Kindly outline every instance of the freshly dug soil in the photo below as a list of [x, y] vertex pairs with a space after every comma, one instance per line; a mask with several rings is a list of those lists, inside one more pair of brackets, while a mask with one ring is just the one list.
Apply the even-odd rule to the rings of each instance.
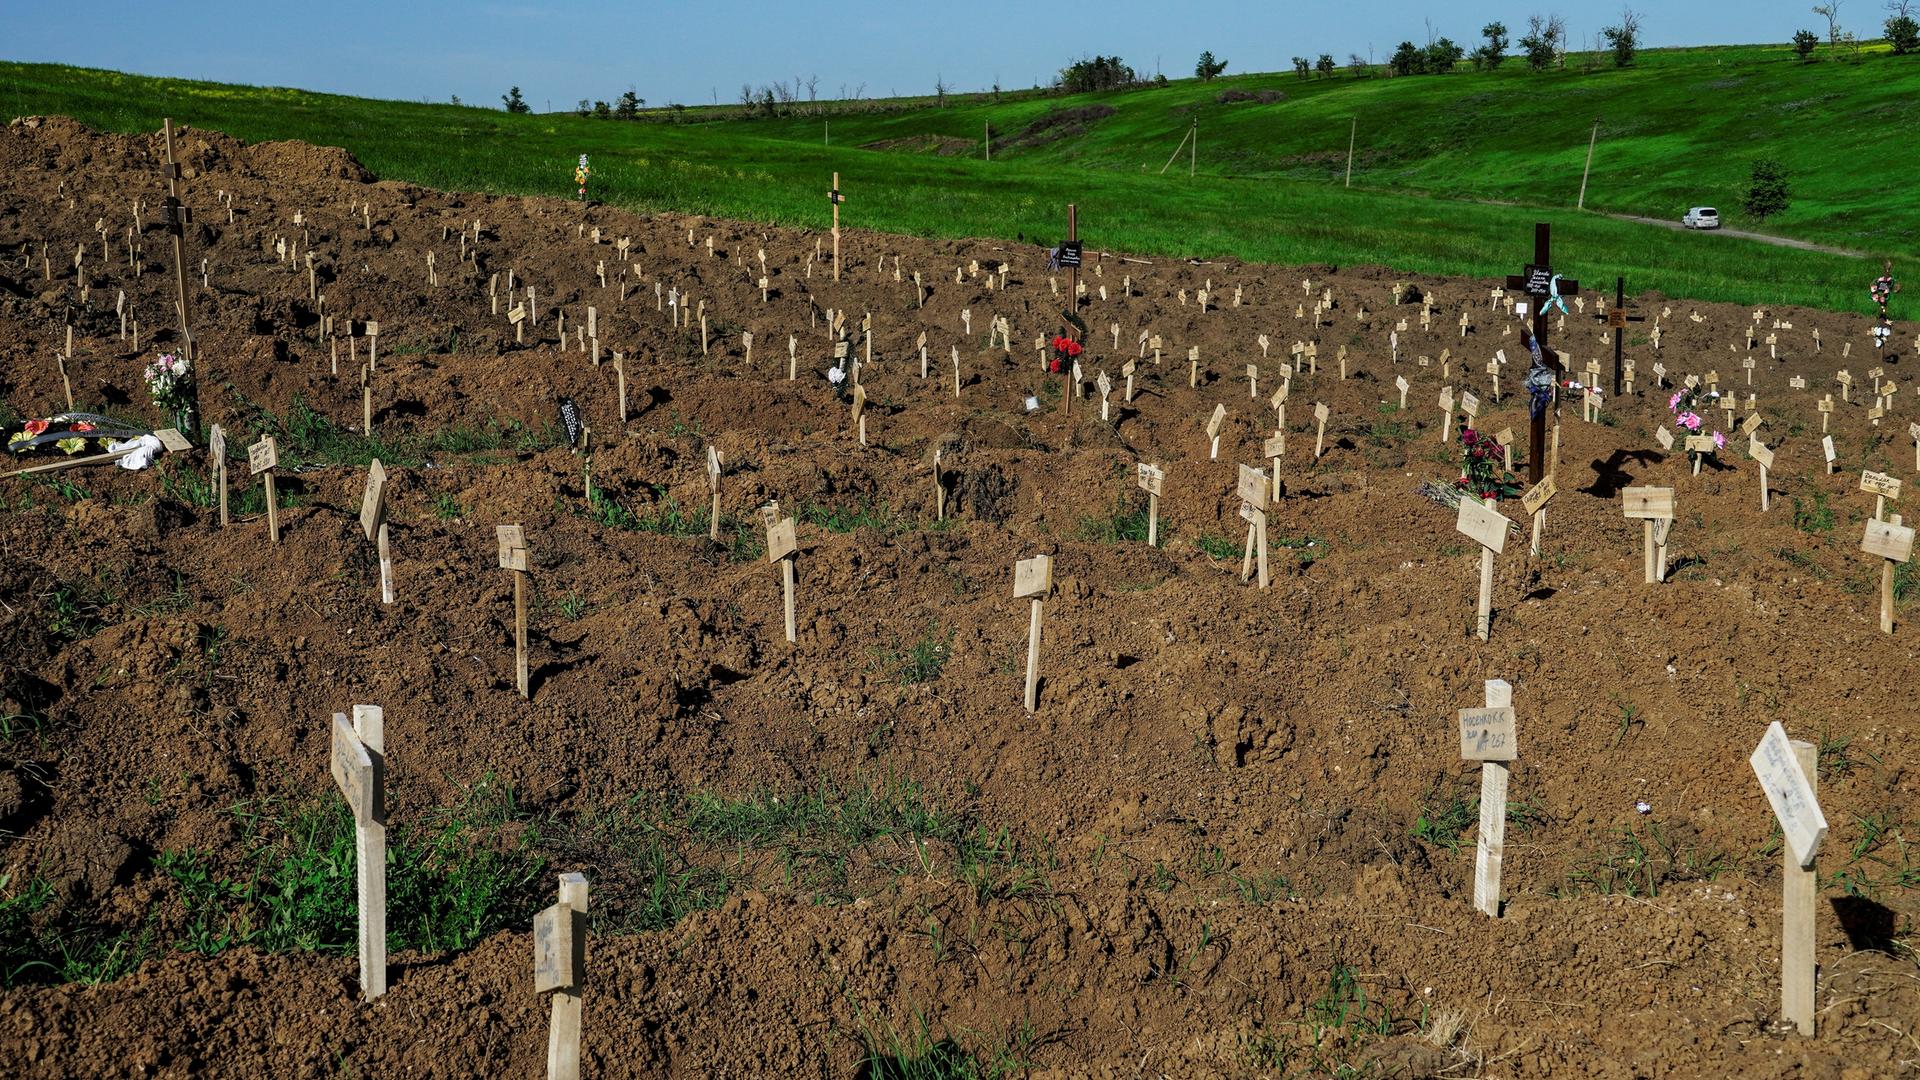
[[[200, 450], [140, 472], [100, 467], [0, 485], [0, 715], [0, 873], [52, 886], [52, 906], [155, 932], [140, 966], [102, 985], [18, 983], [0, 995], [0, 1057], [20, 1076], [539, 1076], [547, 1034], [525, 919], [462, 952], [396, 954], [387, 997], [360, 1003], [353, 958], [233, 947], [212, 956], [172, 949], [184, 909], [161, 855], [201, 849], [224, 874], [247, 866], [233, 808], [257, 799], [330, 799], [328, 718], [356, 701], [384, 706], [392, 821], [416, 820], [492, 777], [555, 833], [646, 793], [796, 792], [901, 777], [1021, 852], [1032, 883], [988, 888], [946, 859], [889, 850], [828, 896], [757, 864], [722, 903], [658, 931], [594, 936], [585, 995], [588, 1076], [890, 1075], [869, 1058], [925, 1033], [1034, 1076], [1386, 1075], [1405, 1076], [1900, 1076], [1920, 1061], [1913, 611], [1879, 632], [1879, 560], [1861, 553], [1863, 467], [1909, 478], [1913, 323], [1878, 357], [1862, 315], [1764, 310], [1750, 390], [1740, 367], [1752, 310], [1640, 295], [1627, 341], [1643, 393], [1608, 401], [1599, 424], [1562, 405], [1558, 483], [1538, 559], [1516, 531], [1496, 565], [1491, 641], [1473, 636], [1480, 553], [1420, 485], [1459, 475], [1435, 400], [1444, 382], [1486, 401], [1479, 427], [1525, 434], [1524, 353], [1487, 281], [1427, 279], [1381, 269], [1197, 264], [1098, 253], [1098, 208], [1087, 208], [1087, 373], [1114, 377], [1110, 421], [1090, 394], [1063, 413], [1032, 342], [1059, 331], [1067, 281], [1035, 247], [847, 232], [837, 285], [820, 235], [741, 223], [376, 183], [342, 150], [178, 131], [203, 419], [229, 431], [237, 506], [253, 434], [304, 412], [357, 432], [362, 387], [342, 339], [336, 376], [306, 269], [337, 319], [380, 323], [374, 434], [417, 451], [389, 468], [396, 604], [380, 603], [377, 561], [356, 520], [366, 471], [315, 451], [280, 471], [282, 543], [270, 545], [263, 513], [219, 517], [187, 491], [207, 473]], [[178, 345], [159, 136], [104, 136], [61, 118], [26, 118], [0, 133], [0, 400], [22, 417], [64, 408], [61, 348], [75, 404], [159, 426], [140, 368]], [[1779, 1030], [1779, 837], [1746, 757], [1773, 720], [1822, 747], [1818, 1035]], [[1496, 677], [1512, 682], [1519, 730], [1500, 920], [1472, 910], [1475, 765], [1459, 762], [1455, 718]], [[1669, 391], [1646, 392], [1654, 363], [1755, 398], [1777, 457], [1765, 514], [1755, 463], [1731, 448], [1698, 475], [1654, 441]], [[1319, 369], [1293, 376], [1268, 591], [1241, 580], [1236, 465], [1257, 463], [1291, 345], [1313, 340]], [[524, 524], [532, 557], [532, 700], [513, 691], [512, 580], [496, 566], [494, 525]], [[618, 527], [592, 512], [586, 485], [649, 523], [707, 506], [706, 446], [722, 455], [723, 541]], [[1643, 584], [1640, 523], [1622, 518], [1622, 486], [1677, 488], [1668, 582]], [[1037, 713], [1021, 707], [1028, 606], [1011, 595], [1015, 561], [1053, 554]], [[756, 509], [800, 512], [797, 644], [784, 642], [780, 587]], [[827, 310], [843, 311], [868, 397], [866, 447], [828, 382]], [[1109, 533], [1140, 504], [1136, 463], [1165, 468], [1158, 550]], [[1612, 352], [1590, 304], [1553, 337], [1579, 368]], [[592, 467], [556, 439], [559, 400], [580, 404]], [[521, 344], [506, 319], [508, 273], [538, 309]], [[667, 289], [703, 305], [711, 340], [661, 310]], [[604, 363], [557, 339], [592, 307]], [[1833, 390], [1838, 472], [1825, 471], [1817, 399]], [[1902, 384], [1885, 419], [1869, 421], [1871, 368]], [[1434, 300], [1432, 331], [1390, 293], [1400, 281]], [[934, 449], [953, 497], [951, 521], [934, 522]], [[133, 199], [144, 201], [140, 276], [127, 260]], [[122, 341], [114, 305], [123, 289], [143, 341]], [[1119, 370], [1155, 334], [1129, 402]], [[631, 416], [619, 420], [613, 352], [623, 353]], [[1204, 427], [1217, 402], [1229, 410], [1215, 460]], [[1313, 459], [1315, 402], [1329, 406], [1324, 457]], [[544, 848], [549, 872], [601, 870]], [[986, 341], [993, 316], [1010, 320], [1012, 348]], [[469, 452], [490, 423], [516, 433]], [[1497, 404], [1485, 367], [1507, 355]]]

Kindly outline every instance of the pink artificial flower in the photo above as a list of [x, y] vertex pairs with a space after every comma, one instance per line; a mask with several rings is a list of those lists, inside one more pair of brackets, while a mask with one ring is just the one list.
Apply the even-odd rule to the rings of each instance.
[[1724, 449], [1726, 444], [1726, 438], [1724, 434], [1716, 431], [1713, 435], [1716, 449]]
[[1683, 396], [1683, 392], [1677, 392], [1669, 399], [1669, 410], [1676, 409]]
[[1702, 422], [1699, 416], [1689, 411], [1682, 413], [1678, 416], [1677, 421], [1680, 425], [1689, 429], [1697, 431], [1700, 427]]

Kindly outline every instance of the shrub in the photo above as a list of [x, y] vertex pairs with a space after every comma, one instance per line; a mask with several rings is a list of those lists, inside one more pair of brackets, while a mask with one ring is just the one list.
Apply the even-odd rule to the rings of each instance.
[[1752, 163], [1749, 187], [1745, 197], [1745, 209], [1748, 215], [1758, 222], [1789, 209], [1790, 203], [1789, 175], [1784, 165], [1775, 159], [1761, 158]]

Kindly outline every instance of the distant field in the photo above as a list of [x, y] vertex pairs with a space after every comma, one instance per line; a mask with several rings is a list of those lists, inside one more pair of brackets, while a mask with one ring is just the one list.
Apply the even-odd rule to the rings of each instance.
[[[1691, 202], [1717, 203], [1739, 225], [1737, 190], [1752, 155], [1774, 154], [1796, 170], [1796, 206], [1767, 230], [1873, 253], [1911, 254], [1920, 205], [1909, 179], [1920, 64], [1893, 57], [1799, 66], [1781, 49], [1748, 48], [1650, 53], [1637, 71], [1532, 75], [1515, 63], [1498, 73], [1400, 79], [1301, 81], [1290, 75], [1252, 76], [1093, 96], [950, 101], [949, 105], [832, 117], [832, 145], [823, 145], [820, 118], [740, 119], [736, 110], [685, 110], [690, 123], [627, 123], [153, 78], [53, 65], [0, 63], [0, 101], [12, 114], [63, 113], [110, 131], [152, 130], [164, 115], [252, 140], [293, 139], [346, 147], [377, 175], [453, 190], [566, 195], [575, 156], [593, 155], [596, 197], [624, 206], [824, 227], [828, 175], [841, 171], [847, 224], [922, 235], [1057, 239], [1069, 200], [1080, 205], [1083, 237], [1093, 246], [1185, 257], [1231, 257], [1280, 263], [1381, 264], [1412, 272], [1486, 276], [1515, 272], [1531, 253], [1531, 222], [1553, 221], [1559, 262], [1568, 275], [1709, 300], [1859, 308], [1870, 261], [1786, 250], [1723, 237], [1683, 235], [1572, 210], [1592, 116], [1607, 115], [1588, 207], [1671, 218]], [[1038, 146], [1001, 149], [991, 163], [961, 149], [991, 121], [1003, 141], [1053, 109], [1098, 102], [1116, 110], [1075, 136]], [[1200, 176], [1157, 172], [1196, 114], [1200, 117]], [[1360, 115], [1362, 153], [1352, 192], [1338, 184], [1350, 116]], [[1276, 104], [1215, 102], [1228, 89], [1277, 89], [1288, 96]], [[931, 139], [949, 153], [915, 152]]]

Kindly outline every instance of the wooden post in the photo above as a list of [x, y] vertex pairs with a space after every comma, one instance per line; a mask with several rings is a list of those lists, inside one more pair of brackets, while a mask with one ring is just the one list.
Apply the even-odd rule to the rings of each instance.
[[832, 187], [829, 193], [832, 210], [833, 270], [835, 283], [840, 281], [840, 237], [839, 208], [845, 197], [839, 191], [840, 184], [838, 172], [833, 172], [832, 177]]
[[385, 994], [387, 987], [386, 936], [386, 807], [384, 795], [384, 711], [378, 706], [354, 705], [351, 723], [345, 714], [332, 714], [330, 772], [347, 801], [354, 817], [357, 890], [357, 950], [363, 999], [370, 1002]]
[[710, 541], [717, 543], [720, 538], [719, 533], [722, 508], [720, 482], [722, 461], [717, 450], [709, 443], [707, 458], [707, 473], [711, 495], [711, 505], [709, 535]]
[[1541, 482], [1522, 494], [1522, 505], [1533, 521], [1529, 557], [1538, 558], [1541, 553], [1541, 543], [1545, 517], [1545, 506], [1558, 493], [1554, 473], [1549, 473]]
[[1314, 409], [1317, 425], [1315, 451], [1314, 455], [1316, 459], [1322, 457], [1325, 426], [1330, 415], [1329, 407], [1323, 403], [1316, 403]]
[[381, 461], [376, 458], [371, 461], [360, 511], [360, 524], [367, 539], [376, 543], [380, 568], [382, 604], [394, 603], [393, 576], [388, 545], [388, 529], [384, 492], [388, 475]]
[[582, 990], [584, 985], [589, 885], [582, 873], [567, 873], [559, 876], [558, 903], [536, 914], [534, 921], [535, 994], [552, 991], [548, 1067], [549, 1080], [579, 1080], [582, 1036]]
[[277, 500], [275, 486], [275, 471], [277, 467], [277, 447], [274, 437], [267, 436], [249, 447], [249, 463], [251, 476], [264, 474], [264, 483], [271, 542], [277, 544], [280, 540], [277, 513]]
[[623, 424], [628, 420], [628, 407], [626, 377], [624, 369], [624, 354], [615, 351], [613, 365], [616, 373], [619, 413], [620, 419]]
[[513, 573], [515, 618], [515, 686], [523, 699], [529, 698], [529, 677], [525, 586], [530, 567], [528, 553], [522, 525], [499, 525], [496, 530], [498, 547], [499, 566]]
[[1750, 434], [1749, 455], [1759, 464], [1761, 510], [1765, 513], [1770, 509], [1770, 498], [1768, 474], [1774, 460], [1774, 452], [1759, 439], [1757, 432]]
[[936, 521], [944, 521], [945, 515], [945, 495], [944, 480], [941, 467], [942, 463], [943, 449], [937, 446], [933, 456], [932, 467], [932, 473], [935, 491]]
[[1157, 531], [1158, 501], [1163, 490], [1164, 472], [1159, 466], [1142, 462], [1138, 464], [1138, 486], [1148, 494], [1149, 510], [1148, 535], [1147, 541], [1150, 547], [1157, 547]]
[[1623, 510], [1625, 518], [1644, 520], [1644, 581], [1648, 584], [1664, 581], [1667, 541], [1675, 511], [1674, 492], [1672, 488], [1650, 487], [1628, 487], [1623, 490]]
[[1357, 115], [1351, 119], [1349, 154], [1347, 160], [1345, 187], [1351, 189], [1352, 170], [1355, 146], [1357, 141]]
[[768, 536], [767, 543], [769, 562], [781, 566], [785, 631], [786, 640], [790, 644], [796, 643], [795, 590], [794, 560], [797, 552], [796, 524], [792, 517], [767, 521]]
[[229, 521], [228, 479], [225, 436], [220, 424], [213, 424], [209, 434], [209, 454], [213, 475], [212, 479], [218, 490], [219, 517], [221, 526], [225, 527]]
[[1773, 721], [1748, 760], [1783, 831], [1783, 856], [1781, 978], [1781, 1019], [1806, 1037], [1815, 1033], [1815, 988], [1816, 972], [1814, 915], [1817, 898], [1816, 859], [1829, 827], [1817, 800], [1818, 748], [1810, 742], [1789, 739], [1779, 721]]
[[1893, 588], [1896, 565], [1911, 560], [1916, 530], [1902, 525], [1902, 515], [1894, 514], [1887, 520], [1871, 519], [1866, 522], [1861, 550], [1883, 558], [1880, 597], [1880, 626], [1883, 633], [1892, 634], [1894, 625]]
[[[377, 343], [380, 332], [380, 323], [372, 321], [365, 321], [363, 325], [364, 332], [368, 339], [369, 347], [369, 359], [368, 366], [369, 370], [377, 370]], [[528, 293], [531, 297], [531, 288]]]
[[[1600, 120], [1596, 118], [1590, 139], [1590, 144], [1582, 179], [1577, 205], [1577, 209], [1584, 210], [1584, 199], [1588, 184], [1595, 146], [1597, 145], [1597, 137], [1600, 126]], [[1618, 393], [1617, 384], [1614, 392]]]
[[1210, 451], [1210, 460], [1217, 460], [1221, 434], [1227, 413], [1224, 404], [1216, 404], [1205, 426], [1206, 433], [1209, 439]]
[[1463, 759], [1482, 761], [1479, 831], [1476, 846], [1474, 908], [1494, 919], [1501, 916], [1501, 884], [1510, 763], [1517, 757], [1517, 733], [1511, 686], [1506, 680], [1494, 679], [1485, 681], [1485, 708], [1459, 710], [1461, 752]]
[[[191, 221], [191, 212], [179, 202], [180, 168], [174, 157], [172, 119], [166, 118], [163, 125], [166, 159], [163, 174], [168, 182], [168, 193], [164, 203], [167, 220], [166, 227], [172, 238], [177, 306], [182, 336], [182, 352], [191, 370], [198, 372], [198, 358], [191, 326], [191, 315], [188, 301], [184, 244], [185, 227]], [[188, 403], [188, 413], [198, 417], [197, 396]], [[192, 435], [190, 431], [182, 434]]]
[[1051, 587], [1052, 558], [1044, 554], [1016, 563], [1014, 582], [1014, 598], [1032, 597], [1031, 605], [1024, 699], [1026, 710], [1030, 713], [1036, 711], [1039, 660], [1043, 618], [1043, 602]]
[[1257, 563], [1259, 589], [1267, 589], [1270, 583], [1268, 561], [1267, 516], [1269, 485], [1267, 474], [1243, 464], [1239, 466], [1237, 492], [1243, 504], [1242, 513], [1249, 521], [1247, 560], [1243, 560], [1242, 581], [1246, 580], [1249, 573], [1248, 560]]
[[1496, 499], [1490, 497], [1483, 503], [1469, 493], [1461, 496], [1455, 528], [1483, 547], [1477, 609], [1476, 633], [1483, 642], [1489, 639], [1491, 599], [1495, 556], [1503, 552], [1510, 522], [1495, 509]]

